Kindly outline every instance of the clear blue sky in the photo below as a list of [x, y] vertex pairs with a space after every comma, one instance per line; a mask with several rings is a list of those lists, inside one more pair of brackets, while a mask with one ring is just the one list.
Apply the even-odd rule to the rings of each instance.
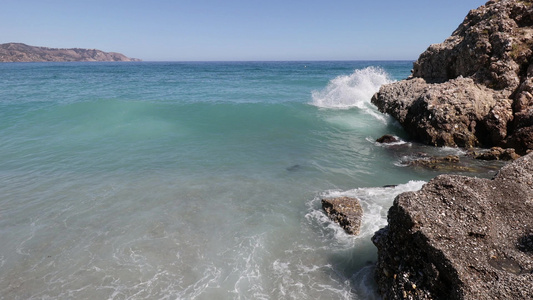
[[2, 0], [0, 15], [0, 43], [21, 42], [29, 45], [66, 48], [76, 47], [118, 52], [148, 61], [157, 60], [185, 61], [194, 60], [371, 60], [404, 59], [413, 60], [432, 43], [440, 43], [454, 31], [470, 10], [484, 4], [485, 0], [448, 0], [444, 1], [426, 0], [401, 1], [395, 0], [306, 0], [142, 0], [96, 0], [87, 1], [69, 0]]

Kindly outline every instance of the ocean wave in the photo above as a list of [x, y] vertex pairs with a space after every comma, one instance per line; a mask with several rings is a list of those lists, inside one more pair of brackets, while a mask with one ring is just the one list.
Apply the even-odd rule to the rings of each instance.
[[355, 107], [366, 110], [369, 106], [371, 98], [379, 89], [382, 85], [394, 82], [390, 75], [384, 69], [377, 67], [367, 67], [367, 68], [355, 70], [351, 75], [342, 75], [332, 79], [324, 89], [312, 92], [312, 100], [311, 104], [318, 107], [323, 108], [348, 109]]

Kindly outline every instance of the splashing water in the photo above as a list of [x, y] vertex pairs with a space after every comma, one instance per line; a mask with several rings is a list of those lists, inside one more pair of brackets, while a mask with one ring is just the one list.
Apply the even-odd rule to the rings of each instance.
[[370, 112], [370, 100], [374, 93], [378, 92], [382, 85], [394, 82], [386, 71], [378, 67], [367, 67], [367, 68], [355, 70], [351, 75], [344, 75], [336, 77], [330, 81], [326, 88], [320, 91], [313, 91], [312, 96], [313, 100], [311, 104], [318, 107], [325, 108], [347, 109], [356, 107]]
[[[406, 183], [391, 187], [380, 187], [358, 188], [344, 191], [334, 190], [325, 191], [307, 203], [309, 211], [306, 217], [308, 221], [317, 223], [325, 239], [329, 238], [331, 244], [335, 244], [336, 248], [352, 247], [356, 244], [369, 240], [379, 229], [387, 225], [387, 215], [388, 209], [392, 204], [395, 197], [404, 192], [420, 190], [427, 181], [412, 180]], [[335, 223], [326, 215], [321, 207], [321, 198], [336, 198], [338, 197], [349, 197], [359, 199], [363, 208], [364, 213], [362, 225], [360, 234], [355, 237], [346, 233], [340, 226]]]
[[[384, 146], [376, 146], [373, 139], [391, 131], [366, 111], [378, 113], [369, 103], [372, 93], [391, 78], [400, 79], [409, 72], [412, 62], [382, 62], [383, 69], [366, 67], [370, 62], [310, 62], [304, 68], [301, 62], [245, 63], [147, 63], [109, 63], [52, 63], [0, 65], [0, 109], [0, 247], [0, 299], [377, 299], [372, 272], [377, 253], [370, 239], [374, 231], [386, 223], [386, 212], [396, 194], [411, 187], [411, 179], [426, 180], [432, 173], [418, 174], [391, 161], [396, 152]], [[359, 197], [365, 213], [360, 237], [349, 236], [327, 218], [320, 206], [320, 197], [334, 197], [340, 195]], [[401, 184], [395, 188], [367, 188], [396, 183]], [[315, 107], [309, 103], [312, 90]]]

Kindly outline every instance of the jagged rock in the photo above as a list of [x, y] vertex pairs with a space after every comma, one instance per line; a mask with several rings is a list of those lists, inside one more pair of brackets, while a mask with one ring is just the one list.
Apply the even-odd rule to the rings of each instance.
[[398, 138], [395, 137], [395, 136], [388, 134], [386, 134], [376, 140], [376, 142], [380, 143], [384, 143], [386, 144], [399, 142]]
[[481, 153], [475, 153], [474, 157], [477, 159], [484, 160], [514, 160], [520, 157], [520, 155], [516, 154], [514, 149], [510, 148], [504, 149], [500, 147], [493, 147], [489, 150]]
[[395, 200], [388, 214], [388, 226], [377, 232], [372, 239], [378, 250], [378, 261], [375, 274], [380, 293], [387, 299], [533, 299], [533, 153], [504, 166], [492, 180], [453, 175], [441, 175], [430, 181], [419, 191], [400, 194]]
[[0, 62], [59, 62], [82, 61], [140, 61], [139, 59], [129, 58], [120, 53], [112, 52], [105, 52], [95, 49], [83, 49], [79, 48], [63, 49], [31, 46], [20, 43], [7, 43], [5, 44], [0, 44]]
[[348, 234], [357, 235], [360, 233], [361, 222], [362, 222], [363, 211], [359, 201], [357, 198], [343, 197], [327, 199], [322, 199], [322, 207], [330, 219], [331, 219], [342, 227]]
[[502, 0], [504, 1], [490, 1], [485, 5], [470, 12], [460, 26], [443, 43], [432, 45], [424, 52], [414, 64], [412, 76], [406, 80], [383, 86], [377, 94], [372, 98], [372, 102], [383, 112], [390, 114], [399, 121], [411, 137], [430, 145], [470, 147], [477, 146], [498, 146], [515, 148], [518, 153], [524, 154], [533, 147], [533, 1]]

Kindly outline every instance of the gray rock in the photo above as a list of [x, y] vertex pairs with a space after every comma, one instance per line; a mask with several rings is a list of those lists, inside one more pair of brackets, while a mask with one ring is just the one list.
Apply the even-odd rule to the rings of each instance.
[[427, 183], [420, 191], [400, 194], [395, 200], [388, 214], [388, 226], [377, 232], [372, 239], [378, 250], [376, 277], [380, 292], [385, 299], [533, 299], [533, 153], [505, 165], [492, 180], [453, 175], [441, 175]]
[[343, 197], [327, 199], [322, 199], [322, 207], [330, 219], [331, 219], [342, 227], [348, 234], [357, 235], [360, 233], [361, 222], [362, 222], [363, 211], [359, 201], [357, 198]]

